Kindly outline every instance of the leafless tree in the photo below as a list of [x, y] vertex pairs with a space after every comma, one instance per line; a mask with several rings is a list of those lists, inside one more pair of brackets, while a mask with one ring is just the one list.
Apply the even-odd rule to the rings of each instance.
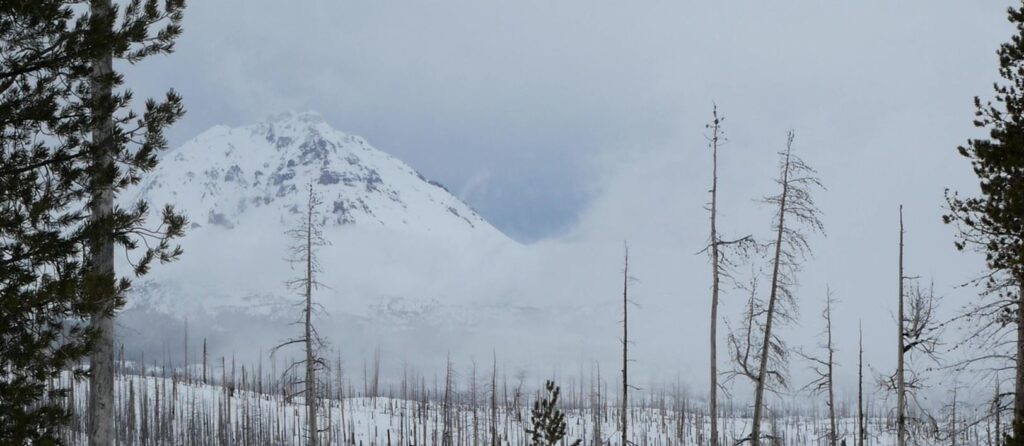
[[629, 275], [629, 250], [627, 245], [624, 249], [623, 290], [623, 317], [622, 321], [623, 329], [621, 343], [622, 341], [622, 380], [621, 429], [621, 441], [623, 446], [630, 444], [628, 440], [628, 429], [629, 393], [630, 387], [628, 379], [628, 365], [629, 361], [628, 350], [629, 341], [628, 334], [628, 307], [632, 302], [629, 298], [628, 290], [630, 282], [636, 280]]
[[720, 117], [716, 105], [713, 109], [712, 121], [705, 126], [711, 133], [707, 138], [712, 154], [712, 185], [710, 191], [711, 199], [707, 209], [710, 214], [710, 235], [708, 245], [703, 251], [709, 253], [712, 269], [711, 311], [710, 320], [710, 363], [709, 404], [708, 411], [710, 416], [711, 446], [718, 446], [718, 394], [719, 390], [717, 360], [717, 332], [719, 299], [721, 290], [721, 282], [723, 278], [731, 278], [729, 270], [731, 264], [723, 249], [730, 245], [735, 245], [742, 248], [752, 243], [751, 237], [728, 241], [722, 239], [717, 227], [718, 207], [718, 148], [725, 144], [726, 140], [721, 127], [724, 117]]
[[449, 353], [446, 359], [445, 384], [442, 405], [443, 418], [442, 423], [442, 446], [450, 446], [453, 444], [452, 413], [452, 394], [454, 385], [453, 364]]
[[897, 312], [897, 365], [894, 374], [881, 379], [881, 387], [896, 394], [895, 414], [898, 446], [906, 446], [908, 439], [908, 416], [910, 404], [914, 405], [917, 413], [930, 420], [914, 419], [915, 422], [931, 421], [925, 409], [918, 400], [918, 392], [924, 385], [924, 380], [919, 370], [911, 366], [914, 359], [936, 361], [942, 331], [946, 324], [939, 321], [937, 314], [938, 299], [934, 293], [934, 285], [925, 290], [920, 284], [916, 277], [907, 276], [904, 263], [905, 251], [905, 228], [903, 218], [903, 207], [899, 206], [898, 272], [899, 274]]
[[763, 333], [763, 324], [759, 321], [764, 315], [763, 303], [758, 299], [759, 275], [757, 271], [752, 268], [748, 284], [740, 286], [747, 292], [748, 297], [742, 318], [742, 324], [738, 327], [729, 329], [728, 342], [734, 365], [733, 369], [725, 373], [728, 380], [741, 376], [747, 378], [753, 383], [757, 381], [757, 346], [761, 345], [760, 338]]
[[[820, 212], [812, 198], [811, 191], [823, 187], [814, 170], [801, 159], [792, 153], [795, 132], [791, 131], [787, 134], [786, 149], [780, 153], [779, 176], [775, 181], [780, 190], [778, 194], [766, 197], [764, 201], [776, 208], [771, 266], [771, 275], [768, 301], [764, 310], [764, 322], [756, 376], [752, 426], [749, 440], [754, 445], [760, 445], [765, 390], [775, 385], [786, 387], [784, 369], [772, 367], [783, 364], [787, 351], [784, 343], [773, 331], [774, 325], [793, 321], [796, 315], [795, 287], [801, 263], [810, 253], [808, 234], [814, 232], [824, 232], [824, 227], [819, 217]], [[751, 316], [755, 313], [752, 303]]]
[[496, 369], [496, 352], [492, 352], [492, 369], [491, 392], [491, 423], [490, 427], [491, 433], [491, 445], [495, 446], [499, 445], [497, 422], [498, 418], [497, 390]]
[[313, 322], [314, 313], [323, 311], [321, 306], [313, 301], [313, 291], [323, 285], [316, 278], [320, 270], [317, 254], [319, 248], [327, 244], [322, 232], [322, 218], [319, 211], [321, 200], [310, 184], [308, 191], [308, 197], [302, 223], [287, 233], [294, 241], [289, 258], [293, 265], [300, 265], [303, 273], [299, 278], [291, 280], [287, 283], [290, 288], [299, 292], [302, 297], [300, 319], [294, 324], [302, 326], [302, 335], [282, 342], [272, 349], [272, 356], [281, 348], [294, 344], [302, 344], [304, 358], [293, 362], [285, 369], [284, 376], [288, 376], [299, 367], [304, 367], [304, 379], [292, 384], [302, 384], [302, 390], [295, 393], [303, 393], [307, 410], [307, 427], [310, 446], [318, 446], [319, 432], [317, 422], [317, 372], [327, 368], [327, 361], [320, 355], [327, 344], [319, 335]]
[[710, 370], [709, 399], [709, 415], [711, 419], [711, 446], [717, 446], [718, 433], [717, 406], [718, 382], [717, 359], [717, 327], [719, 294], [720, 290], [719, 261], [719, 238], [716, 223], [717, 216], [718, 166], [717, 160], [719, 144], [725, 142], [721, 132], [721, 124], [724, 119], [718, 116], [717, 107], [713, 107], [713, 122], [707, 126], [712, 132], [709, 138], [709, 144], [712, 150], [712, 181], [710, 210], [710, 251], [712, 266], [712, 288], [710, 334]]
[[1001, 423], [1001, 414], [1002, 410], [1000, 384], [998, 377], [995, 378], [995, 390], [991, 404], [991, 411], [994, 418], [994, 445], [999, 446], [1003, 444], [1003, 439]]
[[904, 270], [904, 238], [905, 232], [903, 218], [902, 204], [899, 209], [899, 258], [898, 315], [897, 319], [898, 325], [898, 346], [897, 350], [898, 356], [896, 375], [897, 407], [897, 446], [906, 446], [906, 395], [905, 366], [906, 340], [904, 302], [905, 295], [904, 286], [906, 278]]
[[830, 288], [826, 292], [825, 308], [822, 313], [825, 327], [822, 333], [825, 339], [819, 346], [824, 352], [822, 357], [799, 352], [801, 356], [812, 363], [812, 370], [817, 377], [803, 388], [817, 394], [822, 394], [827, 398], [826, 405], [828, 412], [830, 429], [827, 435], [827, 445], [832, 446], [837, 446], [837, 428], [834, 392], [834, 369], [837, 364], [834, 359], [836, 351], [832, 336], [832, 306], [836, 301]]
[[207, 385], [207, 361], [208, 357], [207, 348], [207, 341], [205, 336], [203, 340], [202, 363], [202, 383]]
[[866, 436], [865, 416], [864, 411], [863, 386], [863, 334], [862, 325], [859, 323], [858, 360], [858, 380], [857, 431], [857, 442], [858, 446], [865, 446]]
[[943, 439], [948, 440], [951, 446], [958, 446], [961, 434], [960, 427], [961, 419], [958, 419], [958, 411], [960, 402], [959, 397], [959, 392], [962, 387], [958, 377], [954, 377], [951, 386], [951, 401], [943, 407], [943, 412], [949, 417], [945, 422], [947, 427], [942, 431], [936, 432], [936, 439]]
[[472, 364], [470, 384], [470, 391], [469, 406], [472, 411], [472, 445], [479, 445], [479, 435], [478, 402], [477, 388], [478, 384], [477, 379], [477, 364], [475, 359], [473, 359]]
[[[906, 445], [911, 431], [907, 427], [909, 422], [920, 423], [935, 423], [926, 407], [919, 401], [919, 393], [926, 385], [921, 362], [938, 363], [938, 355], [941, 344], [941, 336], [944, 326], [938, 319], [937, 310], [939, 299], [935, 294], [933, 284], [926, 288], [922, 287], [918, 281], [906, 276], [904, 280], [912, 280], [910, 288], [904, 287], [906, 294], [903, 300], [901, 321], [902, 333], [896, 373], [884, 382], [882, 387], [896, 393], [897, 399], [896, 417], [897, 423], [897, 440]], [[911, 408], [916, 415], [911, 418]]]

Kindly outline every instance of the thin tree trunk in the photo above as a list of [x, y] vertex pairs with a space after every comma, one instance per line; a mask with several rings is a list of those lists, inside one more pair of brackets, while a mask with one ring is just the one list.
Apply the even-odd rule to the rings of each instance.
[[1000, 389], [1000, 383], [997, 375], [996, 380], [995, 394], [993, 400], [993, 408], [995, 420], [995, 446], [999, 446], [1003, 444], [1003, 440], [1001, 424]]
[[188, 355], [188, 321], [186, 316], [184, 323], [184, 372], [184, 378], [186, 384], [190, 384], [189, 362]]
[[828, 355], [828, 364], [827, 368], [828, 378], [828, 403], [830, 423], [830, 427], [829, 440], [830, 446], [837, 446], [837, 427], [835, 407], [833, 372], [834, 366], [834, 350], [832, 336], [832, 329], [831, 296], [827, 301], [826, 315]]
[[629, 280], [628, 271], [628, 263], [629, 259], [628, 248], [626, 246], [625, 251], [623, 277], [623, 337], [622, 342], [623, 348], [622, 355], [622, 389], [621, 426], [621, 446], [628, 446], [628, 409], [629, 405], [628, 394], [628, 292], [628, 284]]
[[452, 446], [452, 418], [451, 409], [452, 403], [451, 399], [452, 375], [452, 365], [449, 352], [447, 359], [446, 366], [445, 383], [443, 399], [442, 443], [442, 446]]
[[491, 446], [497, 446], [499, 443], [498, 437], [497, 420], [498, 416], [497, 407], [496, 369], [496, 353], [492, 352], [493, 358], [492, 372], [491, 405]]
[[719, 120], [716, 107], [713, 113], [711, 145], [712, 151], [712, 180], [710, 212], [712, 271], [712, 291], [710, 333], [710, 358], [709, 409], [711, 436], [711, 446], [717, 446], [718, 442], [717, 377], [717, 319], [720, 285], [719, 242], [716, 225], [717, 209], [717, 154], [719, 134]]
[[307, 211], [307, 217], [305, 261], [306, 272], [305, 281], [305, 339], [306, 371], [305, 396], [307, 408], [307, 425], [310, 446], [318, 446], [317, 405], [315, 390], [316, 380], [315, 368], [316, 362], [314, 351], [312, 321], [312, 307], [313, 263], [312, 259], [313, 251], [313, 216], [312, 201], [310, 201], [310, 207]]
[[897, 393], [897, 446], [906, 446], [905, 392], [904, 361], [905, 348], [904, 341], [904, 281], [905, 277], [904, 270], [904, 237], [903, 208], [901, 204], [899, 208], [899, 223], [900, 227], [899, 242], [899, 261], [898, 270], [899, 274], [898, 299], [898, 350], [896, 379]]
[[777, 231], [774, 250], [771, 288], [767, 311], [763, 343], [761, 350], [760, 363], [756, 384], [751, 436], [751, 445], [760, 446], [760, 426], [763, 415], [764, 394], [767, 375], [768, 359], [775, 306], [776, 306], [782, 247], [788, 190], [790, 154], [788, 147], [783, 168], [782, 191], [779, 208]]
[[[89, 437], [89, 445], [112, 445], [114, 441], [114, 337], [113, 308], [106, 308], [92, 315], [91, 324], [98, 334], [90, 358]], [[109, 97], [111, 92], [110, 83], [103, 79], [112, 74], [112, 53], [105, 52], [94, 61], [92, 72], [92, 112], [98, 121], [92, 135], [92, 143], [97, 146], [93, 160], [93, 187], [90, 208], [90, 220], [95, 223], [109, 218], [113, 211], [113, 184], [109, 172], [114, 161], [112, 134], [114, 125], [112, 117], [104, 109], [103, 101]], [[99, 275], [114, 277], [113, 241], [108, 231], [96, 231], [90, 242], [91, 273]], [[96, 22], [104, 22], [113, 12], [110, 0], [93, 0], [89, 10]], [[115, 296], [102, 296], [111, 305], [115, 302]]]
[[863, 341], [862, 328], [859, 323], [859, 344], [858, 367], [858, 403], [857, 442], [858, 446], [865, 446], [866, 429], [864, 424], [865, 420], [863, 404]]
[[954, 382], [953, 393], [952, 409], [951, 414], [951, 433], [950, 433], [952, 442], [951, 446], [957, 446], [957, 422], [956, 418], [957, 400], [957, 387], [958, 383]]

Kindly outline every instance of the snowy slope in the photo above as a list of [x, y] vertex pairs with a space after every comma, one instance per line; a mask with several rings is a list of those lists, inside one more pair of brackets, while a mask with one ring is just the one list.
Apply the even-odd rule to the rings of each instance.
[[[149, 275], [134, 281], [125, 310], [119, 315], [117, 335], [132, 354], [160, 355], [184, 336], [187, 319], [188, 339], [207, 340], [212, 354], [237, 355], [254, 362], [282, 339], [294, 336], [299, 295], [285, 284], [301, 274], [288, 260], [292, 242], [285, 233], [300, 223], [307, 185], [312, 184], [323, 199], [324, 236], [330, 243], [317, 253], [320, 267], [314, 299], [325, 310], [315, 321], [322, 336], [349, 358], [368, 358], [379, 348], [391, 358], [427, 366], [448, 353], [484, 357], [495, 353], [512, 363], [545, 367], [563, 362], [569, 367], [617, 353], [617, 340], [607, 329], [618, 321], [620, 243], [570, 247], [560, 244], [520, 245], [499, 232], [464, 203], [399, 160], [376, 149], [361, 138], [335, 130], [314, 113], [287, 113], [257, 124], [233, 128], [218, 126], [161, 155], [161, 163], [134, 189], [121, 194], [126, 203], [143, 197], [156, 209], [172, 203], [192, 221], [181, 244], [185, 254], [177, 262], [154, 266]], [[637, 326], [654, 331], [665, 323], [656, 321]], [[652, 312], [674, 320], [676, 311]]]
[[263, 123], [235, 128], [217, 126], [163, 156], [159, 165], [135, 194], [154, 203], [173, 203], [187, 212], [195, 228], [211, 225], [229, 229], [239, 225], [262, 224], [257, 218], [266, 215], [257, 211], [268, 208], [281, 217], [297, 213], [305, 199], [306, 185], [313, 184], [324, 199], [329, 223], [335, 225], [351, 224], [384, 226], [392, 230], [430, 234], [442, 237], [483, 237], [505, 239], [502, 234], [442, 186], [428, 180], [401, 161], [369, 145], [364, 139], [333, 129], [315, 112], [290, 113], [274, 116]]
[[189, 230], [181, 242], [186, 254], [177, 262], [156, 267], [151, 274], [138, 281], [128, 307], [181, 317], [215, 316], [223, 312], [277, 316], [296, 297], [283, 284], [297, 275], [286, 260], [291, 242], [285, 232], [299, 224], [309, 184], [322, 199], [322, 222], [329, 245], [319, 251], [323, 288], [316, 295], [329, 311], [360, 318], [411, 317], [451, 306], [449, 313], [464, 314], [468, 303], [451, 295], [459, 281], [449, 273], [473, 268], [497, 254], [520, 247], [439, 184], [428, 180], [402, 161], [374, 148], [364, 139], [334, 129], [314, 112], [281, 114], [261, 123], [234, 128], [218, 125], [177, 148], [164, 153], [157, 168], [141, 184], [121, 195], [129, 202], [144, 198], [156, 208], [170, 203], [189, 217]]

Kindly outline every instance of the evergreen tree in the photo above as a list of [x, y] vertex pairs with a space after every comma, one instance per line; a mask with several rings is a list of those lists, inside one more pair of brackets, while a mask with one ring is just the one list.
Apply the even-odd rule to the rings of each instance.
[[179, 33], [184, 4], [179, 0], [168, 0], [162, 7], [154, 1], [131, 0], [123, 9], [108, 6], [106, 15], [96, 15], [80, 7], [82, 2], [69, 0], [15, 0], [0, 2], [0, 444], [45, 444], [58, 442], [57, 431], [69, 416], [58, 400], [67, 390], [51, 387], [51, 379], [72, 368], [95, 347], [101, 332], [88, 323], [98, 314], [110, 318], [122, 304], [131, 281], [94, 268], [96, 241], [132, 251], [144, 244], [141, 254], [132, 255], [135, 275], [145, 274], [153, 260], [171, 261], [182, 252], [170, 242], [181, 234], [186, 220], [167, 207], [157, 228], [147, 228], [148, 203], [140, 202], [127, 209], [111, 207], [104, 216], [92, 215], [100, 194], [110, 203], [118, 191], [139, 181], [140, 175], [156, 166], [156, 152], [167, 147], [162, 130], [184, 114], [180, 98], [172, 90], [162, 102], [148, 101], [140, 117], [129, 110], [132, 93], [118, 90], [123, 81], [119, 73], [97, 69], [97, 61], [107, 58], [134, 62], [150, 55], [170, 52]]
[[[531, 429], [527, 429], [530, 439], [530, 446], [553, 446], [561, 444], [566, 432], [565, 414], [557, 406], [560, 393], [560, 388], [554, 382], [549, 380], [545, 386], [548, 396], [536, 401], [531, 412]], [[581, 441], [576, 439], [570, 446], [579, 446]]]
[[[1012, 326], [1017, 332], [1016, 351], [1008, 355], [1016, 358], [1016, 380], [1012, 438], [1007, 444], [1024, 444], [1024, 295], [1020, 292], [1024, 279], [1024, 5], [1008, 9], [1009, 21], [1015, 25], [1016, 31], [1009, 42], [1002, 44], [998, 51], [1001, 81], [994, 85], [995, 102], [975, 100], [975, 126], [989, 130], [988, 138], [972, 139], [958, 149], [960, 154], [969, 159], [980, 183], [981, 196], [967, 198], [946, 192], [949, 211], [943, 218], [945, 223], [955, 224], [958, 230], [957, 250], [970, 249], [983, 252], [990, 272], [983, 277], [984, 295], [989, 299], [973, 309], [991, 310], [972, 312], [997, 316], [980, 322], [993, 332]], [[995, 339], [995, 335], [981, 338]]]

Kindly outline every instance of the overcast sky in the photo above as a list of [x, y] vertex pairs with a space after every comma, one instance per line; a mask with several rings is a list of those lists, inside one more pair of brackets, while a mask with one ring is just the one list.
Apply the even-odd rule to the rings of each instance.
[[[692, 261], [706, 236], [704, 209], [710, 158], [703, 135], [713, 102], [719, 105], [730, 141], [722, 154], [723, 226], [736, 235], [769, 229], [766, 211], [753, 200], [770, 192], [776, 157], [790, 128], [797, 131], [796, 151], [818, 169], [828, 190], [818, 195], [829, 237], [813, 240], [818, 252], [805, 274], [804, 289], [821, 295], [827, 282], [850, 307], [838, 327], [850, 336], [861, 319], [882, 325], [866, 334], [868, 341], [887, 342], [890, 318], [878, 311], [890, 306], [895, 280], [896, 210], [900, 203], [907, 205], [909, 273], [935, 278], [948, 312], [971, 300], [972, 292], [954, 288], [981, 270], [979, 258], [954, 252], [952, 230], [940, 223], [945, 187], [972, 193], [977, 189], [967, 161], [956, 154], [956, 147], [979, 132], [971, 126], [974, 95], [989, 97], [997, 74], [996, 48], [1014, 31], [1005, 19], [1006, 1], [707, 1], [522, 0], [518, 1], [200, 0], [190, 2], [176, 54], [148, 60], [129, 71], [129, 84], [143, 97], [173, 86], [185, 96], [189, 115], [170, 133], [175, 146], [215, 124], [243, 125], [283, 110], [318, 110], [333, 127], [359, 135], [446, 185], [512, 238], [541, 245], [579, 242], [577, 246], [610, 246], [603, 259], [612, 270], [623, 239], [633, 242], [654, 313], [660, 295], [678, 296], [682, 279], [673, 276], [687, 261], [697, 266], [684, 277], [704, 277], [703, 260]], [[811, 299], [805, 311], [812, 322], [820, 307]], [[704, 283], [687, 284], [686, 293], [705, 293]], [[870, 353], [882, 365], [888, 353]]]
[[150, 59], [136, 68], [128, 83], [142, 95], [153, 95], [172, 85], [184, 94], [189, 112], [170, 134], [175, 146], [214, 124], [246, 125], [282, 110], [315, 109], [337, 128], [362, 136], [448, 186], [509, 235], [527, 241], [567, 232], [594, 196], [597, 176], [592, 161], [600, 154], [670, 147], [691, 154], [694, 163], [704, 163], [700, 134], [713, 100], [730, 119], [734, 137], [757, 151], [790, 127], [814, 137], [806, 150], [822, 156], [822, 164], [846, 159], [866, 168], [877, 155], [920, 160], [946, 173], [965, 173], [966, 164], [952, 156], [953, 148], [970, 133], [971, 97], [988, 92], [995, 73], [994, 49], [1011, 31], [1004, 17], [1005, 1], [830, 2], [810, 1], [763, 2], [651, 1], [640, 4], [606, 1], [393, 1], [303, 0], [298, 2], [221, 0], [190, 2], [176, 55]]

